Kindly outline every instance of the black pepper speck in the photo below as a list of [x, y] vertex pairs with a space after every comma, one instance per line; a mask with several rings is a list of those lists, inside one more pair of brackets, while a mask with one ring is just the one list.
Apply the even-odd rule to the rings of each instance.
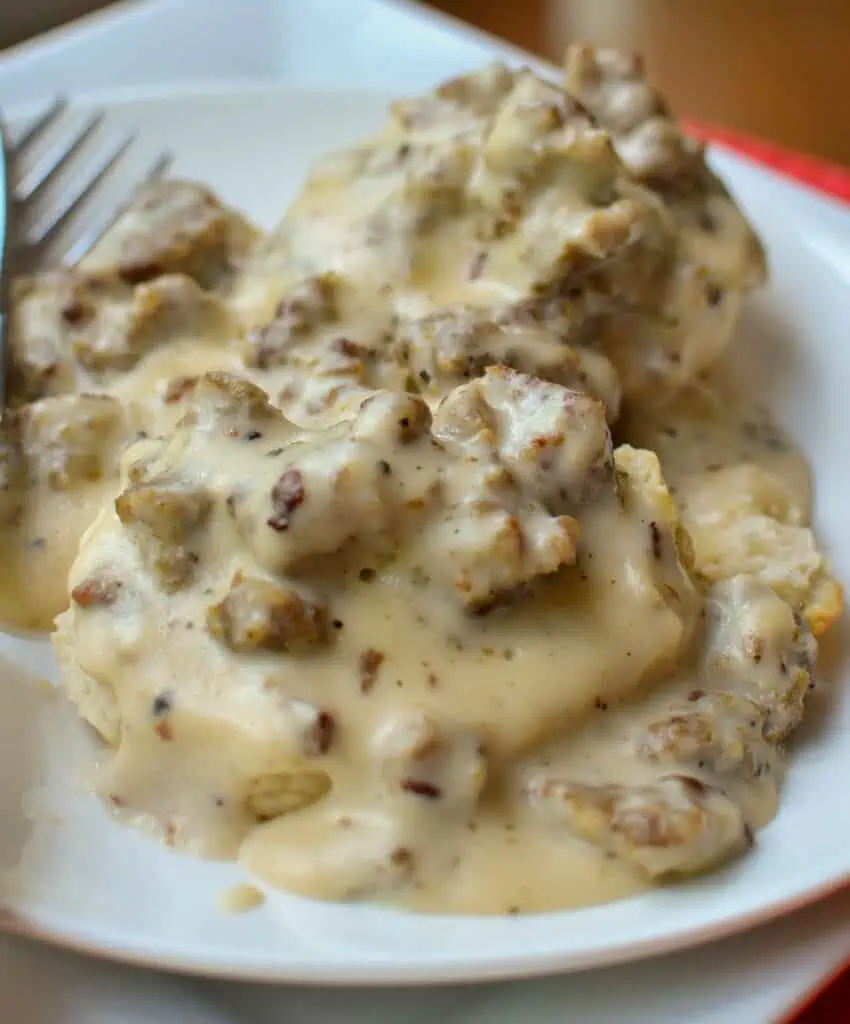
[[723, 291], [719, 286], [711, 282], [706, 289], [706, 300], [708, 305], [713, 308], [719, 305], [723, 298]]
[[655, 560], [660, 560], [662, 555], [662, 539], [660, 530], [656, 522], [652, 521], [649, 525], [650, 540], [652, 555]]
[[152, 703], [152, 712], [155, 717], [165, 714], [172, 710], [173, 706], [173, 700], [171, 695], [167, 692], [163, 691], [155, 697]]

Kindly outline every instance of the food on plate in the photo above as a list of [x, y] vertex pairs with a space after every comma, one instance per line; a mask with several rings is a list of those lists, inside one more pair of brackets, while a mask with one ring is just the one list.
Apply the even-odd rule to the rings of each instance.
[[121, 446], [136, 434], [138, 419], [135, 408], [105, 394], [74, 393], [39, 399], [6, 414], [0, 429], [0, 557], [4, 569], [0, 591], [0, 615], [5, 622], [24, 629], [49, 630], [54, 615], [67, 604], [67, 571], [76, 555], [80, 537], [92, 521], [103, 503], [112, 499]]
[[[253, 385], [228, 375], [209, 374], [198, 382], [178, 429], [167, 439], [141, 441], [125, 450], [120, 492], [86, 533], [70, 577], [71, 608], [58, 619], [57, 641], [68, 687], [81, 712], [116, 749], [98, 784], [114, 803], [148, 815], [164, 836], [192, 834], [198, 809], [205, 805], [210, 852], [235, 852], [242, 841], [294, 811], [324, 816], [382, 812], [393, 835], [419, 864], [463, 838], [492, 775], [581, 717], [601, 695], [612, 702], [675, 667], [696, 629], [701, 601], [685, 564], [687, 552], [652, 453], [612, 448], [602, 405], [589, 396], [500, 367], [448, 394], [433, 414], [420, 396], [379, 391], [351, 418], [328, 427], [298, 428]], [[572, 682], [564, 686], [561, 651], [570, 651]], [[327, 895], [332, 882], [315, 877], [315, 895]], [[443, 831], [443, 841], [425, 838], [429, 826]], [[606, 635], [617, 633], [624, 642], [606, 649]]]
[[237, 859], [265, 884], [323, 900], [387, 899], [421, 911], [516, 913], [593, 903], [715, 868], [746, 852], [776, 811], [791, 737], [816, 680], [817, 641], [842, 611], [842, 592], [811, 529], [811, 484], [804, 459], [728, 371], [740, 306], [766, 276], [765, 256], [749, 223], [631, 56], [579, 46], [568, 51], [562, 83], [496, 64], [394, 105], [376, 137], [322, 160], [278, 225], [265, 235], [200, 184], [175, 181], [148, 186], [82, 264], [16, 282], [10, 341], [11, 408], [0, 434], [0, 615], [10, 627], [50, 628], [67, 694], [104, 743], [93, 786], [119, 820], [203, 856]]
[[634, 865], [652, 878], [661, 878], [706, 870], [751, 846], [752, 838], [740, 807], [720, 789], [706, 785], [693, 776], [671, 774], [662, 776], [651, 785], [625, 784], [583, 784], [548, 778], [534, 780], [529, 789], [530, 800], [556, 821], [561, 820], [577, 836]]
[[355, 339], [380, 348], [386, 310], [414, 323], [436, 311], [453, 319], [480, 318], [503, 328], [526, 327], [557, 342], [589, 347], [612, 362], [627, 395], [679, 388], [715, 361], [729, 343], [744, 296], [765, 279], [765, 261], [758, 239], [717, 177], [707, 167], [702, 146], [685, 136], [645, 79], [639, 62], [622, 55], [578, 47], [569, 50], [563, 82], [548, 82], [531, 71], [494, 65], [446, 83], [428, 95], [395, 104], [386, 127], [372, 140], [322, 161], [281, 223], [256, 250], [235, 300], [248, 319], [266, 323], [282, 293], [306, 273], [335, 275], [354, 296], [359, 316], [373, 310], [372, 333], [361, 320]]
[[[578, 49], [569, 54], [564, 89], [528, 71], [493, 66], [447, 83], [429, 95], [394, 105], [388, 125], [374, 140], [323, 160], [279, 226], [266, 237], [201, 185], [173, 180], [148, 186], [79, 267], [17, 281], [10, 343], [12, 398], [16, 405], [71, 392], [105, 393], [140, 408], [139, 429], [154, 436], [174, 423], [181, 392], [201, 370], [221, 368], [254, 380], [290, 417], [303, 424], [351, 413], [373, 389], [406, 390], [436, 402], [453, 387], [497, 364], [588, 392], [604, 401], [609, 422], [617, 421], [623, 396], [677, 389], [717, 357], [729, 341], [742, 296], [763, 278], [764, 260], [752, 229], [706, 166], [701, 149], [682, 135], [636, 67], [621, 57]], [[24, 520], [1, 543], [14, 557], [37, 540], [46, 576], [66, 576], [68, 559]], [[19, 616], [12, 598], [3, 617], [12, 625], [46, 627], [62, 607], [62, 599], [46, 593], [42, 612]], [[661, 146], [653, 173], [634, 164], [635, 146], [625, 127], [645, 140], [646, 157]], [[612, 95], [628, 96], [629, 124], [613, 111]], [[24, 604], [31, 610], [40, 600], [36, 590]]]
[[158, 434], [179, 419], [179, 382], [198, 369], [239, 365], [230, 345], [239, 327], [224, 298], [226, 283], [222, 268], [235, 272], [256, 232], [241, 216], [223, 206], [205, 188], [180, 182], [163, 182], [145, 189], [80, 267], [53, 270], [13, 282], [9, 377], [11, 413], [6, 415], [0, 437], [0, 554], [5, 572], [0, 588], [0, 618], [14, 628], [49, 630], [55, 617], [67, 604], [67, 575], [82, 534], [116, 486], [120, 451], [125, 443], [139, 434]]
[[81, 262], [83, 270], [107, 272], [130, 284], [140, 283], [168, 275], [179, 274], [191, 278], [205, 289], [226, 290], [240, 270], [258, 237], [258, 232], [244, 217], [226, 206], [207, 188], [194, 182], [171, 181], [154, 183], [139, 189], [133, 201], [110, 229]]
[[696, 569], [708, 580], [729, 579], [740, 573], [752, 574], [767, 583], [794, 608], [803, 614], [816, 636], [824, 633], [840, 614], [843, 601], [841, 585], [833, 578], [811, 528], [811, 486], [806, 465], [787, 438], [773, 425], [765, 411], [742, 399], [729, 405], [729, 390], [711, 381], [689, 387], [674, 398], [650, 408], [635, 409], [626, 431], [634, 441], [658, 451], [666, 477], [675, 491], [682, 520], [692, 539]]

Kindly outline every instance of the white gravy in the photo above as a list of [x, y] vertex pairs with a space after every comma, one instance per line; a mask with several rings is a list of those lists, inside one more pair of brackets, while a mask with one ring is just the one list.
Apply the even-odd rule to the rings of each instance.
[[[806, 462], [761, 414], [712, 383], [659, 407], [647, 407], [646, 381], [677, 387], [712, 361], [729, 337], [742, 296], [763, 272], [755, 236], [729, 198], [711, 183], [687, 190], [657, 219], [658, 195], [640, 191], [653, 136], [613, 133], [640, 166], [622, 195], [605, 134], [535, 76], [492, 69], [400, 109], [379, 139], [324, 163], [276, 231], [260, 245], [229, 293], [189, 299], [204, 315], [169, 324], [132, 366], [77, 381], [24, 407], [15, 428], [27, 468], [0, 496], [19, 500], [0, 528], [0, 618], [11, 628], [47, 630], [59, 614], [54, 640], [69, 694], [106, 741], [95, 787], [121, 820], [204, 856], [234, 858], [269, 884], [320, 899], [388, 899], [422, 911], [520, 913], [616, 899], [669, 876], [700, 871], [742, 851], [775, 812], [784, 759], [779, 745], [798, 719], [776, 726], [777, 704], [799, 709], [811, 671], [804, 625], [768, 586], [718, 573], [703, 591], [682, 568], [688, 557], [672, 494], [685, 521], [708, 492], [724, 508], [738, 499], [737, 467], [758, 467], [773, 483], [784, 525], [804, 529], [812, 507]], [[591, 345], [591, 313], [569, 295], [530, 324], [521, 309], [573, 268], [603, 275], [600, 294], [627, 304], [637, 291], [658, 308], [645, 321], [632, 311]], [[627, 414], [615, 427], [617, 488], [609, 449], [601, 493], [555, 495], [550, 480], [570, 478], [569, 445], [616, 419], [622, 382]], [[647, 737], [657, 723], [708, 707], [710, 757], [647, 755]], [[410, 443], [359, 406], [380, 387], [444, 422]], [[602, 400], [553, 441], [550, 412], [573, 402], [534, 374]], [[221, 370], [260, 385], [288, 420], [231, 381], [209, 406], [199, 374]], [[610, 78], [642, 110], [646, 84], [613, 65], [582, 70], [575, 88]], [[91, 391], [113, 400], [108, 429], [74, 404]], [[492, 363], [508, 363], [512, 395], [473, 379]], [[297, 622], [316, 649], [267, 648]], [[146, 482], [164, 489], [134, 511], [128, 500]], [[582, 97], [605, 128], [607, 92]], [[696, 159], [684, 148], [659, 169], [667, 176]], [[481, 578], [505, 607], [475, 606]], [[563, 780], [583, 791], [560, 805], [551, 797]], [[42, 471], [48, 455], [70, 478]], [[650, 246], [627, 262], [634, 236]], [[256, 604], [239, 607], [245, 579]]]

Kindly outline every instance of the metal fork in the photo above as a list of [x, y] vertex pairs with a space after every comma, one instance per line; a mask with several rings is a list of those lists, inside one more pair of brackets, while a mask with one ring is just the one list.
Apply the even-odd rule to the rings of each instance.
[[[160, 153], [144, 172], [120, 198], [95, 217], [82, 215], [82, 210], [135, 142], [135, 132], [116, 134], [98, 146], [93, 141], [105, 118], [104, 110], [94, 110], [78, 126], [60, 133], [24, 173], [18, 173], [18, 166], [37, 144], [59, 125], [68, 106], [66, 99], [59, 96], [12, 137], [0, 120], [0, 417], [5, 408], [8, 349], [7, 340], [9, 287], [12, 274], [44, 265], [46, 255], [51, 251], [65, 264], [75, 264], [90, 250], [122, 213], [140, 186], [156, 181], [167, 172], [173, 156], [166, 152]], [[69, 182], [54, 190], [49, 187], [67, 174], [72, 174]], [[24, 214], [31, 225], [24, 233], [19, 227]], [[86, 159], [82, 155], [89, 142], [94, 153]]]

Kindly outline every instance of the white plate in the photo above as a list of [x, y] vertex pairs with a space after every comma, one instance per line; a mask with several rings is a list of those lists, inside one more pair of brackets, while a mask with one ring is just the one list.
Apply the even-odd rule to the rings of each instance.
[[[365, 906], [335, 906], [274, 893], [260, 910], [231, 916], [217, 910], [217, 894], [244, 876], [235, 866], [200, 862], [167, 851], [115, 824], [81, 785], [89, 738], [60, 698], [46, 696], [41, 688], [7, 683], [0, 688], [0, 863], [17, 865], [0, 881], [0, 900], [10, 911], [4, 924], [44, 938], [113, 957], [181, 970], [238, 977], [333, 983], [401, 983], [523, 976], [623, 961], [702, 942], [767, 920], [850, 880], [850, 804], [843, 781], [850, 763], [850, 710], [833, 639], [824, 661], [834, 686], [824, 687], [796, 750], [779, 816], [759, 837], [757, 850], [728, 869], [700, 881], [581, 911], [515, 918], [430, 918]], [[748, 354], [744, 368], [802, 442], [817, 470], [818, 525], [839, 576], [850, 580], [850, 538], [843, 527], [850, 504], [846, 473], [850, 349], [844, 336], [850, 317], [850, 248], [845, 226], [788, 206], [784, 188], [771, 177], [726, 157], [717, 162], [767, 240], [773, 267], [773, 287], [751, 304], [740, 339]], [[388, 95], [250, 88], [176, 96], [123, 99], [110, 104], [112, 121], [140, 129], [142, 148], [174, 147], [177, 173], [201, 178], [266, 225], [274, 220], [298, 187], [310, 162], [322, 152], [358, 138], [381, 122]], [[42, 675], [54, 675], [46, 645], [2, 636], [0, 651]]]

